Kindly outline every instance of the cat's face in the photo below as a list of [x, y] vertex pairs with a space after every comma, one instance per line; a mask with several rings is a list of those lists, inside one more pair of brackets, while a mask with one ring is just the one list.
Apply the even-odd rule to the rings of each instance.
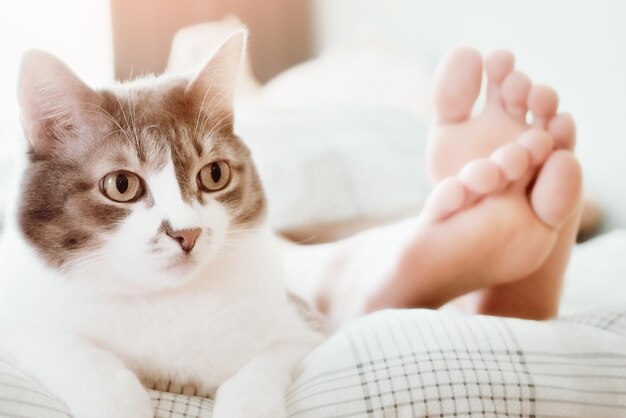
[[49, 266], [74, 279], [89, 280], [90, 275], [109, 274], [134, 288], [157, 290], [186, 283], [208, 267], [218, 257], [224, 257], [242, 234], [260, 226], [265, 212], [264, 195], [248, 149], [233, 132], [232, 95], [244, 42], [242, 33], [229, 39], [195, 80], [164, 78], [144, 81], [110, 90], [95, 91], [88, 88], [58, 60], [42, 53], [33, 53], [24, 60], [20, 85], [20, 100], [26, 137], [31, 141], [30, 158], [23, 180], [18, 223], [24, 235]]

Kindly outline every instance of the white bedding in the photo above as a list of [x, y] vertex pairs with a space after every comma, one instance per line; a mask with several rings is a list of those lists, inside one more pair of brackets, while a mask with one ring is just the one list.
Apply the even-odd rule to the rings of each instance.
[[626, 229], [613, 231], [596, 238], [575, 248], [567, 271], [560, 313], [566, 315], [583, 313], [597, 309], [602, 309], [608, 306], [623, 306], [626, 310]]
[[[540, 418], [588, 417], [616, 418], [626, 416], [626, 309], [604, 309], [595, 313], [555, 321], [539, 322], [478, 316], [470, 317], [425, 310], [390, 310], [371, 315], [343, 329], [309, 355], [301, 364], [287, 393], [287, 413], [291, 418], [362, 417], [378, 418], [389, 417], [509, 417]], [[9, 366], [0, 363], [0, 417], [54, 418], [69, 416], [65, 406], [40, 386]], [[203, 398], [150, 391], [157, 418], [182, 418], [211, 417], [213, 402]]]
[[356, 219], [376, 221], [395, 218], [419, 211], [430, 189], [423, 162], [425, 149], [426, 127], [407, 111], [373, 107], [326, 107], [322, 106], [288, 107], [249, 106], [237, 108], [236, 131], [250, 146], [268, 194], [270, 206], [270, 222], [279, 230], [307, 229], [313, 226], [341, 223]]

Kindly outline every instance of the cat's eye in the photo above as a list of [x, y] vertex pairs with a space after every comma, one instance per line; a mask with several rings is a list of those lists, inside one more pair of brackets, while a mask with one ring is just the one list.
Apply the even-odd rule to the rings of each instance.
[[226, 161], [215, 161], [203, 167], [198, 174], [198, 182], [201, 188], [208, 192], [212, 192], [221, 190], [227, 186], [231, 177], [230, 167]]
[[135, 200], [143, 194], [143, 188], [140, 178], [135, 174], [124, 171], [116, 171], [105, 176], [101, 181], [101, 190], [104, 195], [110, 199], [117, 202], [131, 202]]

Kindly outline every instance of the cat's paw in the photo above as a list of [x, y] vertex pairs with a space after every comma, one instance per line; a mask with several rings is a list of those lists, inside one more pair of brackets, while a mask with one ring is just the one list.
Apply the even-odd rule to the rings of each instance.
[[284, 395], [278, 394], [270, 388], [264, 388], [257, 385], [250, 385], [243, 379], [238, 379], [236, 375], [235, 377], [225, 382], [218, 390], [216, 396], [216, 401], [213, 413], [213, 418], [286, 418]]
[[104, 381], [108, 383], [100, 385], [85, 384], [82, 393], [78, 393], [72, 400], [67, 401], [74, 417], [79, 418], [153, 418], [154, 414], [150, 397], [137, 378], [131, 371], [124, 369], [106, 371], [106, 380], [94, 379], [94, 381]]

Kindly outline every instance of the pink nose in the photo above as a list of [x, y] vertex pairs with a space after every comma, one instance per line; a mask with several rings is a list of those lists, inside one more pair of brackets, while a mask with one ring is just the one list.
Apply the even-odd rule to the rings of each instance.
[[183, 250], [188, 253], [192, 250], [195, 245], [197, 239], [201, 232], [201, 228], [196, 228], [192, 229], [186, 229], [174, 231], [168, 231], [167, 235], [176, 240], [180, 245]]

